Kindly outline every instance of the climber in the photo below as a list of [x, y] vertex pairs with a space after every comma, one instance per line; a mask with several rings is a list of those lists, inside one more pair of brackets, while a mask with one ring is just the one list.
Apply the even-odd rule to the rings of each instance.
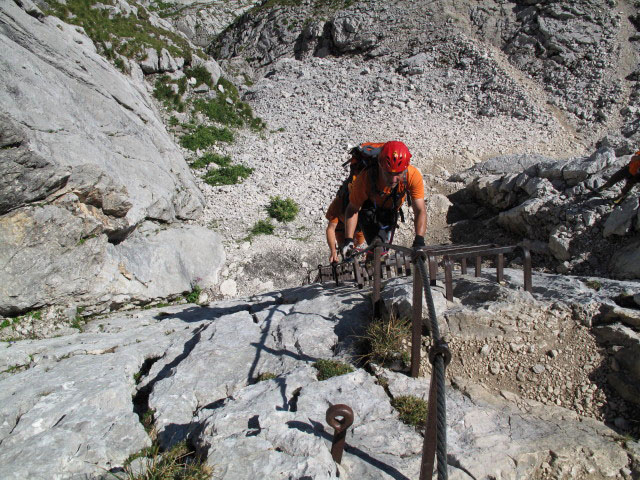
[[425, 246], [424, 238], [427, 218], [425, 205], [423, 180], [420, 171], [413, 166], [409, 165], [411, 154], [404, 143], [397, 141], [389, 141], [382, 146], [376, 162], [357, 176], [353, 183], [345, 213], [345, 237], [342, 249], [343, 257], [349, 257], [354, 251], [354, 235], [359, 225], [369, 246], [376, 238], [385, 243], [391, 243], [403, 201], [407, 198], [414, 212], [414, 227], [415, 235], [413, 247]]
[[635, 184], [640, 183], [640, 149], [631, 158], [628, 164], [624, 166], [617, 171], [601, 186], [594, 191], [595, 194], [599, 194], [603, 191], [611, 187], [620, 181], [625, 180], [625, 183], [619, 195], [613, 199], [615, 203], [620, 203], [626, 196], [628, 192], [632, 189]]

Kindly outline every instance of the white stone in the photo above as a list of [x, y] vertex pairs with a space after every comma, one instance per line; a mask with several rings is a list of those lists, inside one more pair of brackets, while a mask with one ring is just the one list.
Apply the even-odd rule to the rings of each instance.
[[225, 279], [220, 285], [220, 293], [226, 296], [235, 296], [237, 292], [237, 285], [234, 279]]

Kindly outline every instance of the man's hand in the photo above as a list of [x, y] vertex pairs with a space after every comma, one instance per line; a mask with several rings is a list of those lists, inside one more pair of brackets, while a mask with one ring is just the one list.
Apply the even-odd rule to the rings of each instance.
[[354, 242], [352, 238], [345, 238], [344, 243], [342, 248], [342, 252], [343, 258], [347, 258], [351, 256], [354, 252]]
[[339, 262], [339, 260], [338, 255], [336, 251], [335, 251], [330, 254], [329, 263], [335, 263]]
[[423, 236], [421, 235], [416, 235], [413, 242], [412, 247], [424, 247], [425, 245], [425, 241]]

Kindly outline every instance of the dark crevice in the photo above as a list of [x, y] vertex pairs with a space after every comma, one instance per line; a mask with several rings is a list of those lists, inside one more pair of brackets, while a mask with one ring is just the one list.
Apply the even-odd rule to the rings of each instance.
[[633, 295], [620, 295], [612, 299], [618, 306], [629, 309], [636, 309], [636, 310], [640, 309], [640, 305], [635, 302]]
[[108, 237], [108, 242], [114, 245], [118, 245], [123, 241], [136, 229], [137, 225], [133, 225], [129, 227], [124, 229], [111, 232], [106, 232]]
[[[145, 429], [148, 433], [152, 431], [155, 420], [153, 410], [149, 408], [149, 397], [155, 385], [155, 383], [169, 376], [173, 369], [177, 367], [190, 353], [198, 343], [201, 335], [201, 331], [207, 327], [207, 325], [202, 325], [195, 330], [193, 336], [184, 345], [183, 352], [177, 356], [170, 362], [164, 365], [154, 378], [149, 380], [143, 387], [138, 389], [137, 393], [133, 396], [134, 411], [138, 416]], [[136, 383], [140, 383], [141, 379], [148, 375], [153, 365], [160, 357], [154, 357], [145, 360], [138, 374], [136, 374]], [[165, 432], [165, 438], [168, 433]], [[165, 430], [169, 430], [168, 426]]]
[[23, 142], [15, 142], [13, 143], [5, 144], [0, 147], [0, 149], [4, 150], [7, 149], [17, 148], [21, 147], [22, 143]]
[[[133, 397], [133, 410], [138, 416], [140, 421], [148, 432], [152, 426], [153, 418], [153, 413], [149, 414], [149, 397], [153, 389], [153, 383], [149, 382], [143, 387], [139, 389]], [[139, 371], [135, 376], [136, 384], [139, 384], [142, 379], [148, 375], [154, 363], [158, 361], [161, 357], [150, 357], [152, 358], [145, 359]]]
[[224, 406], [227, 400], [227, 398], [221, 398], [206, 405], [202, 407], [201, 406], [201, 410], [214, 410]]

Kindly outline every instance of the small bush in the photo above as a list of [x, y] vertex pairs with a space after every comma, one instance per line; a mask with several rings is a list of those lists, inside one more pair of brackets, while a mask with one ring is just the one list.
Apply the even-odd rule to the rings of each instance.
[[283, 199], [278, 196], [270, 198], [270, 202], [267, 207], [267, 211], [270, 216], [281, 222], [288, 222], [293, 220], [299, 212], [299, 207], [293, 199], [289, 198]]
[[259, 220], [252, 228], [249, 235], [248, 239], [258, 235], [270, 235], [274, 233], [275, 228], [269, 220]]
[[174, 127], [178, 125], [179, 124], [179, 120], [174, 116], [173, 115], [168, 119], [168, 123], [169, 125]]
[[164, 105], [169, 109], [174, 109], [178, 111], [184, 111], [185, 106], [182, 100], [180, 93], [175, 92], [171, 85], [174, 83], [167, 75], [162, 75], [156, 79], [154, 87], [153, 96], [157, 99], [163, 102]]
[[196, 169], [205, 167], [212, 163], [216, 164], [221, 167], [225, 167], [231, 165], [231, 158], [228, 156], [222, 156], [218, 154], [212, 153], [207, 153], [202, 156], [196, 160], [190, 163], [190, 167]]
[[186, 77], [192, 77], [196, 79], [196, 85], [205, 84], [211, 88], [213, 88], [213, 83], [211, 75], [209, 71], [202, 65], [198, 65], [184, 70]]
[[342, 375], [350, 373], [354, 371], [353, 366], [341, 362], [323, 359], [320, 359], [312, 365], [318, 370], [318, 380], [322, 381], [333, 377]]
[[203, 126], [201, 125], [194, 128], [193, 133], [184, 135], [180, 140], [180, 145], [190, 150], [195, 151], [199, 149], [204, 149], [218, 142], [233, 143], [233, 133], [226, 128], [218, 128], [211, 126]]
[[230, 185], [239, 183], [250, 175], [253, 171], [253, 169], [242, 165], [230, 165], [213, 170], [209, 170], [202, 178], [208, 184], [213, 186]]
[[199, 285], [195, 285], [190, 293], [185, 296], [185, 300], [189, 303], [197, 303], [199, 297], [202, 291], [201, 287]]
[[233, 106], [228, 103], [223, 95], [219, 95], [215, 98], [208, 101], [200, 99], [196, 100], [194, 103], [195, 110], [204, 113], [210, 120], [229, 126], [236, 127], [240, 127], [244, 124], [243, 120], [235, 110]]
[[428, 409], [428, 405], [426, 401], [414, 396], [398, 396], [391, 401], [392, 406], [398, 411], [401, 421], [409, 425], [416, 427], [423, 427], [426, 421]]
[[76, 315], [72, 322], [70, 324], [71, 327], [76, 329], [80, 331], [81, 333], [83, 330], [83, 328], [86, 323], [86, 319], [80, 315]]

